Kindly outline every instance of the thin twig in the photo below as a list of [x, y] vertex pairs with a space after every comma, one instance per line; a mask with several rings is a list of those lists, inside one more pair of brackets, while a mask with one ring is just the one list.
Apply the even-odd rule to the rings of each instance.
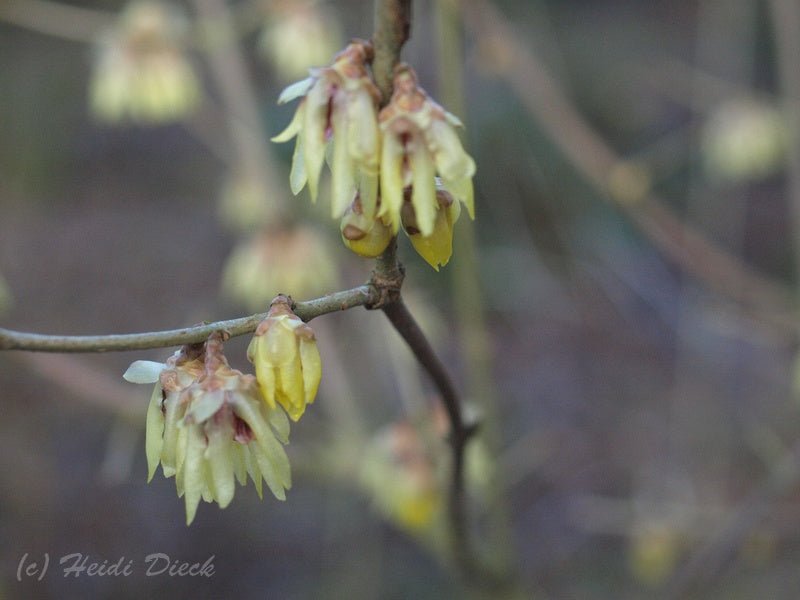
[[[16, 331], [0, 328], [0, 350], [18, 350], [48, 352], [93, 352], [124, 351], [175, 346], [205, 341], [213, 331], [225, 330], [233, 337], [252, 333], [260, 322], [265, 318], [267, 313], [259, 313], [250, 316], [173, 330], [129, 334], [85, 336], [46, 335]], [[321, 315], [375, 303], [380, 296], [379, 291], [371, 284], [334, 293], [312, 300], [293, 304], [293, 310], [301, 319], [307, 322]]]
[[[272, 189], [278, 178], [272, 155], [264, 137], [264, 129], [258, 106], [257, 96], [240, 46], [233, 16], [226, 2], [222, 0], [193, 0], [205, 35], [205, 54], [212, 78], [217, 88], [227, 123], [234, 152], [239, 165], [249, 176], [257, 178], [261, 189], [265, 191]], [[286, 198], [280, 194], [273, 194], [270, 199], [275, 216], [286, 217]]]
[[[370, 308], [381, 308], [391, 323], [406, 342], [420, 364], [430, 376], [437, 388], [448, 417], [450, 428], [449, 440], [452, 451], [451, 477], [449, 499], [449, 515], [453, 549], [453, 556], [466, 578], [472, 578], [483, 573], [474, 558], [469, 540], [464, 479], [464, 465], [465, 447], [475, 427], [468, 427], [463, 420], [460, 398], [452, 381], [443, 365], [401, 298], [400, 291], [404, 274], [404, 270], [397, 257], [396, 237], [377, 259], [372, 278], [373, 283], [382, 293], [379, 301]], [[372, 40], [375, 52], [373, 64], [373, 77], [381, 92], [383, 106], [390, 100], [394, 67], [398, 63], [402, 46], [410, 36], [411, 0], [375, 0], [375, 32]]]
[[0, 2], [0, 20], [43, 34], [76, 42], [91, 43], [96, 41], [98, 34], [112, 26], [116, 18], [115, 13], [64, 4], [47, 0], [13, 0], [8, 2]]
[[401, 298], [382, 307], [383, 312], [397, 331], [403, 338], [419, 362], [428, 373], [438, 389], [450, 423], [449, 441], [452, 449], [451, 491], [449, 501], [449, 514], [456, 557], [460, 565], [471, 565], [466, 515], [466, 504], [464, 484], [464, 448], [474, 428], [465, 425], [458, 393], [444, 366], [437, 356], [426, 337]]

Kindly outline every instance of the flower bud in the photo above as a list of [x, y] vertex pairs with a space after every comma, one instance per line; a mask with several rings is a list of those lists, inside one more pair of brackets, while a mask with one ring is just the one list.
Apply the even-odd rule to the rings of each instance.
[[279, 403], [292, 419], [296, 422], [303, 414], [307, 405], [314, 402], [321, 377], [321, 362], [313, 330], [291, 311], [290, 300], [284, 296], [278, 296], [273, 302], [267, 317], [260, 323], [248, 348], [248, 358], [255, 365], [256, 375], [262, 396], [267, 405], [273, 409]]
[[386, 226], [380, 218], [376, 217], [371, 219], [364, 214], [358, 196], [345, 213], [340, 223], [340, 229], [344, 245], [357, 254], [364, 257], [373, 258], [379, 256], [388, 246], [393, 236], [391, 228]]

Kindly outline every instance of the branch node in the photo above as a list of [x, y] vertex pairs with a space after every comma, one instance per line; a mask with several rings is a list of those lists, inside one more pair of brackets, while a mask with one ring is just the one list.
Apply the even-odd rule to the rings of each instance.
[[401, 290], [405, 275], [405, 269], [402, 264], [398, 262], [393, 270], [386, 272], [382, 269], [376, 269], [372, 271], [368, 285], [372, 286], [377, 292], [377, 299], [373, 302], [365, 304], [365, 308], [372, 310], [381, 309], [386, 306], [397, 302], [400, 298]]

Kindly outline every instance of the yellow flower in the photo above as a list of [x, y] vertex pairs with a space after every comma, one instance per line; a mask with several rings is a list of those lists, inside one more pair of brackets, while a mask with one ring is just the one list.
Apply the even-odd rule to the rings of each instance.
[[248, 358], [254, 363], [257, 377], [263, 399], [270, 408], [275, 408], [277, 401], [295, 422], [303, 415], [307, 404], [314, 402], [321, 378], [321, 362], [313, 330], [291, 311], [290, 300], [285, 296], [278, 296], [272, 303], [267, 318], [260, 323], [248, 348]]
[[320, 175], [330, 141], [334, 144], [329, 159], [332, 176], [332, 191], [331, 208], [334, 219], [341, 217], [359, 191], [365, 215], [374, 216], [377, 199], [380, 135], [377, 123], [378, 91], [368, 74], [366, 65], [372, 58], [372, 47], [368, 42], [354, 41], [336, 56], [331, 66], [311, 70], [311, 77], [287, 87], [278, 99], [279, 104], [303, 97], [292, 121], [282, 133], [271, 139], [275, 142], [285, 142], [297, 136], [290, 178], [290, 186], [294, 194], [298, 194], [307, 184], [313, 202], [317, 198]]
[[380, 431], [372, 441], [364, 455], [360, 473], [360, 481], [383, 516], [403, 529], [416, 534], [433, 533], [443, 507], [443, 500], [436, 467], [430, 451], [419, 432], [408, 422], [402, 421], [391, 425]]
[[281, 408], [270, 409], [261, 401], [258, 387], [254, 377], [230, 368], [222, 352], [222, 333], [212, 334], [207, 343], [185, 346], [163, 364], [144, 361], [135, 361], [124, 375], [125, 379], [137, 383], [156, 383], [147, 413], [146, 430], [146, 449], [149, 482], [160, 463], [165, 477], [175, 476], [178, 495], [185, 498], [187, 525], [193, 521], [200, 500], [216, 501], [222, 509], [227, 507], [234, 495], [236, 481], [245, 486], [249, 474], [260, 497], [264, 480], [277, 499], [285, 500], [285, 490], [291, 487], [290, 465], [282, 444], [288, 443], [289, 423]]
[[336, 287], [339, 276], [336, 264], [326, 239], [315, 229], [303, 226], [297, 226], [280, 229], [266, 230], [238, 244], [225, 264], [222, 279], [223, 292], [228, 297], [237, 301], [253, 312], [260, 311], [279, 293], [286, 292], [299, 299], [311, 298], [329, 292]]
[[172, 9], [158, 2], [141, 1], [131, 3], [122, 14], [119, 24], [102, 38], [90, 88], [91, 108], [100, 119], [111, 122], [129, 120], [145, 123], [162, 123], [182, 118], [196, 107], [201, 95], [199, 81], [186, 56], [181, 42], [182, 22]]
[[437, 202], [433, 231], [430, 235], [424, 236], [420, 231], [413, 205], [407, 201], [404, 203], [401, 215], [403, 227], [417, 253], [436, 270], [448, 263], [452, 253], [453, 228], [460, 215], [460, 204], [453, 199], [452, 195], [443, 190], [437, 190], [436, 194]]
[[291, 80], [306, 73], [309, 67], [325, 63], [336, 50], [341, 47], [343, 37], [337, 17], [314, 1], [300, 0], [273, 1], [267, 5], [269, 12], [265, 25], [258, 42], [260, 51], [274, 66], [283, 79]]
[[417, 84], [416, 74], [409, 66], [402, 64], [395, 68], [393, 95], [391, 101], [380, 113], [379, 118], [382, 135], [382, 148], [380, 176], [381, 201], [378, 213], [397, 231], [400, 224], [405, 190], [411, 186], [411, 200], [419, 230], [423, 237], [431, 236], [434, 232], [439, 207], [436, 197], [435, 175], [439, 176], [444, 187], [458, 200], [464, 203], [471, 218], [475, 218], [472, 179], [475, 172], [474, 160], [464, 151], [455, 129], [461, 122], [432, 100]]

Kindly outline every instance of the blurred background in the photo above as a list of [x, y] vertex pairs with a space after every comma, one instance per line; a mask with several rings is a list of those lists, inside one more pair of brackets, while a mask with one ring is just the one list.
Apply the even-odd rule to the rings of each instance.
[[[443, 542], [446, 463], [435, 391], [381, 315], [357, 309], [314, 321], [325, 371], [318, 401], [292, 430], [293, 488], [284, 504], [241, 487], [227, 510], [203, 503], [191, 528], [185, 526], [183, 502], [160, 472], [146, 485], [144, 415], [150, 391], [120, 378], [132, 360], [164, 360], [172, 350], [92, 355], [0, 355], [0, 598], [244, 597], [333, 598], [795, 598], [800, 587], [800, 393], [795, 310], [800, 251], [800, 150], [796, 121], [800, 87], [800, 8], [791, 0], [638, 2], [633, 0], [439, 0], [415, 3], [412, 36], [402, 55], [419, 71], [421, 86], [465, 122], [464, 143], [477, 163], [475, 222], [459, 221], [452, 261], [437, 274], [400, 238], [408, 300], [483, 426], [468, 458], [471, 535], [480, 560], [501, 576], [482, 587], [463, 583]], [[371, 36], [373, 3], [194, 0], [167, 5], [151, 2], [4, 0], [0, 10], [0, 325], [41, 333], [119, 333], [165, 329], [262, 311], [279, 291], [301, 300], [365, 282], [372, 264], [343, 247], [324, 192], [316, 206], [288, 190], [291, 144], [268, 143], [289, 122], [296, 105], [276, 106], [279, 91], [329, 59], [350, 38]], [[132, 576], [63, 578], [57, 559], [78, 551], [98, 562], [134, 559]], [[145, 577], [144, 557], [155, 551], [192, 564], [214, 556], [213, 578]], [[41, 562], [47, 552], [52, 565], [42, 580], [19, 575], [20, 560]], [[248, 371], [244, 338], [226, 345], [232, 366]]]

